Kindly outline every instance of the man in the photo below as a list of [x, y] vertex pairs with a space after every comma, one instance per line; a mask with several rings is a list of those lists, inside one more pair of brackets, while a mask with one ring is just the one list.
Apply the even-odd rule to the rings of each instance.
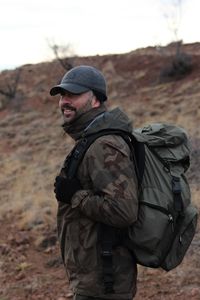
[[[75, 179], [67, 179], [63, 168], [55, 181], [55, 193], [58, 204], [57, 222], [58, 226], [58, 234], [63, 262], [66, 269], [75, 300], [100, 299], [130, 300], [134, 297], [136, 290], [137, 267], [133, 257], [127, 249], [118, 243], [111, 249], [111, 253], [102, 252], [102, 236], [100, 232], [108, 233], [110, 229], [117, 228], [120, 232], [136, 220], [138, 208], [137, 191], [137, 182], [130, 150], [128, 145], [120, 135], [103, 135], [95, 140], [87, 151], [80, 165]], [[65, 132], [73, 138], [76, 142], [90, 134], [97, 132], [103, 129], [120, 129], [131, 132], [132, 128], [131, 123], [126, 115], [118, 108], [108, 112], [105, 105], [107, 99], [105, 78], [101, 72], [92, 66], [76, 66], [65, 74], [60, 84], [53, 87], [50, 91], [51, 96], [60, 94], [59, 106], [63, 116], [64, 122], [63, 127]], [[107, 258], [105, 254], [112, 254], [112, 260], [107, 263], [113, 262], [109, 267], [105, 262]]]

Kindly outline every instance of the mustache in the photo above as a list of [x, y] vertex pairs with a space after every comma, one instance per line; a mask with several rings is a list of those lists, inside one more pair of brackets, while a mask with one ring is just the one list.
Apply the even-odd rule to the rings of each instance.
[[63, 106], [62, 104], [61, 110], [64, 111], [66, 109], [74, 111], [77, 111], [75, 110], [77, 109], [72, 106], [68, 104], [64, 104]]

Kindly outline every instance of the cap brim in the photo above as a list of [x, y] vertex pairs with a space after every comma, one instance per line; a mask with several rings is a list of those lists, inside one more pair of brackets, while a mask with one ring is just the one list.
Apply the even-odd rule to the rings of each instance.
[[53, 87], [50, 91], [50, 95], [53, 96], [54, 96], [64, 91], [69, 91], [70, 93], [79, 94], [89, 91], [89, 88], [81, 86], [82, 85], [79, 85], [71, 83], [66, 83], [68, 84], [61, 84]]

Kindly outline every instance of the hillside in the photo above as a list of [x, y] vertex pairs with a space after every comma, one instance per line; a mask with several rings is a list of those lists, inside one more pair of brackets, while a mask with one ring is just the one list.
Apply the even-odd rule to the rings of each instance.
[[[58, 107], [58, 98], [49, 96], [49, 89], [60, 81], [65, 71], [57, 61], [22, 66], [16, 95], [14, 99], [7, 101], [6, 97], [0, 94], [0, 234], [0, 300], [22, 300], [26, 299], [59, 300], [70, 299], [70, 293], [60, 258], [56, 236], [56, 203], [53, 192], [53, 185], [54, 179], [66, 155], [72, 147], [72, 140], [63, 134], [61, 127], [62, 120]], [[133, 121], [135, 127], [143, 126], [151, 122], [161, 121], [175, 123], [186, 128], [191, 139], [192, 151], [191, 167], [188, 173], [193, 201], [198, 208], [200, 208], [199, 192], [200, 188], [200, 125], [200, 43], [184, 45], [182, 50], [192, 58], [192, 71], [186, 76], [177, 80], [161, 82], [159, 73], [169, 65], [175, 52], [173, 44], [161, 49], [151, 47], [124, 54], [73, 58], [73, 65], [86, 64], [92, 65], [102, 70], [108, 82], [108, 105], [109, 109], [119, 106], [126, 112]], [[137, 300], [173, 300], [200, 299], [200, 230], [199, 225], [197, 232], [190, 248], [182, 264], [176, 269], [168, 273], [160, 270], [154, 270], [140, 267], [139, 271]], [[19, 70], [6, 70], [0, 73], [0, 88], [5, 90], [12, 85], [18, 71]]]

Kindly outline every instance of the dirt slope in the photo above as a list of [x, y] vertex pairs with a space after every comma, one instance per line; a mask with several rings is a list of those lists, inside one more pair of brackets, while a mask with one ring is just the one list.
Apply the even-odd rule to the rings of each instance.
[[[9, 102], [4, 96], [0, 95], [0, 230], [0, 300], [22, 300], [26, 299], [59, 300], [70, 299], [71, 294], [68, 288], [68, 283], [60, 258], [56, 235], [56, 203], [53, 193], [53, 187], [54, 178], [66, 155], [72, 147], [72, 140], [64, 135], [60, 126], [62, 121], [57, 106], [58, 98], [52, 99], [49, 95], [49, 90], [65, 73], [57, 61], [21, 67], [20, 80], [15, 98]], [[189, 75], [179, 80], [161, 83], [159, 75], [161, 70], [171, 61], [171, 55], [175, 52], [173, 45], [163, 49], [147, 48], [120, 55], [114, 55], [73, 58], [74, 65], [89, 64], [99, 68], [104, 72], [108, 82], [109, 108], [120, 106], [132, 119], [135, 127], [142, 126], [151, 122], [163, 121], [176, 123], [186, 128], [190, 136], [193, 152], [190, 169], [188, 176], [191, 186], [193, 202], [200, 208], [199, 192], [200, 174], [199, 164], [200, 150], [200, 81], [200, 44], [184, 45], [183, 51], [192, 56], [193, 70]], [[155, 270], [139, 267], [138, 290], [136, 300], [147, 299], [161, 300], [186, 299], [200, 299], [200, 230], [198, 224], [198, 230], [190, 248], [182, 264], [175, 270], [168, 273], [160, 270]], [[0, 87], [6, 89], [8, 84], [12, 84], [17, 70], [0, 72]]]

